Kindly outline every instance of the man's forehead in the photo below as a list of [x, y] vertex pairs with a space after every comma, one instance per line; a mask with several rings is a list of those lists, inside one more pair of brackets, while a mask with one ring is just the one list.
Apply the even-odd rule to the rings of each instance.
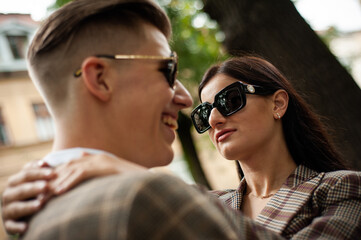
[[144, 37], [140, 42], [140, 45], [138, 49], [138, 53], [154, 55], [166, 56], [170, 56], [171, 51], [166, 37], [159, 29], [152, 25], [148, 23], [144, 23], [142, 27], [143, 27], [143, 31]]

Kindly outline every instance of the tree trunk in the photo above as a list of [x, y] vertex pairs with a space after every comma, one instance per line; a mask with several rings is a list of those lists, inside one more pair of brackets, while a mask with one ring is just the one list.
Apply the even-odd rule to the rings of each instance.
[[351, 76], [336, 59], [325, 45], [299, 14], [290, 0], [228, 0], [224, 1], [214, 0], [203, 0], [205, 4], [204, 10], [219, 23], [226, 36], [224, 44], [229, 54], [237, 54], [243, 51], [259, 54], [267, 59], [282, 71], [318, 114], [327, 118], [329, 127], [333, 132], [336, 143], [344, 157], [354, 168], [361, 169], [361, 91]]
[[199, 160], [193, 139], [191, 133], [191, 129], [192, 123], [190, 118], [179, 111], [179, 123], [178, 134], [182, 146], [185, 159], [192, 175], [194, 179], [197, 183], [207, 187], [208, 189], [212, 189], [206, 177]]

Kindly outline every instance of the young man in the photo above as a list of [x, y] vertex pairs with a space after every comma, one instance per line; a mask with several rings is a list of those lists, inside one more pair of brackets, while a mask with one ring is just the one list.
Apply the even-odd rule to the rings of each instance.
[[[95, 178], [80, 185], [69, 192], [54, 198], [37, 214], [32, 218], [23, 239], [236, 239], [241, 236], [239, 228], [244, 220], [235, 213], [213, 199], [173, 177], [150, 173], [142, 169], [169, 164], [173, 157], [171, 145], [175, 138], [178, 111], [192, 105], [191, 97], [181, 83], [175, 79], [177, 61], [176, 54], [171, 52], [167, 41], [171, 32], [169, 20], [163, 11], [152, 0], [76, 0], [58, 10], [45, 21], [31, 43], [28, 55], [28, 62], [31, 78], [43, 96], [55, 121], [56, 135], [52, 152], [43, 159], [52, 167], [61, 166], [84, 152], [89, 154], [101, 153], [110, 161], [123, 161], [118, 158], [128, 159], [123, 164], [132, 171], [126, 174]], [[11, 232], [20, 232], [25, 230], [25, 225], [19, 227], [10, 219], [16, 219], [17, 210], [12, 212], [8, 209], [3, 211], [6, 228]], [[4, 193], [3, 204], [16, 200], [23, 200], [37, 195], [18, 196], [13, 188]], [[41, 206], [38, 199], [28, 201], [28, 214]], [[29, 171], [27, 175], [13, 180], [14, 185], [33, 177]], [[255, 234], [254, 227], [242, 232], [251, 237]], [[75, 177], [70, 172], [68, 178]], [[45, 186], [40, 184], [38, 190]]]

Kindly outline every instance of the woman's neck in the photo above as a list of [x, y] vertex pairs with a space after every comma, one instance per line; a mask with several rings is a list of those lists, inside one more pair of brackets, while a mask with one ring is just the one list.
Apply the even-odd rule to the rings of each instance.
[[246, 160], [241, 160], [239, 161], [247, 183], [247, 190], [246, 194], [250, 194], [254, 196], [261, 197], [268, 196], [274, 194], [280, 188], [287, 178], [297, 167], [286, 146], [287, 145], [279, 145], [276, 149], [261, 153]]

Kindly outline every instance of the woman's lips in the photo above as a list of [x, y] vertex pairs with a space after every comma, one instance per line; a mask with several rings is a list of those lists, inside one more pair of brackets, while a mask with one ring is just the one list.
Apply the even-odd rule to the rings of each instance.
[[223, 130], [217, 133], [216, 136], [216, 140], [217, 142], [221, 142], [225, 140], [237, 130], [234, 129], [227, 129]]

